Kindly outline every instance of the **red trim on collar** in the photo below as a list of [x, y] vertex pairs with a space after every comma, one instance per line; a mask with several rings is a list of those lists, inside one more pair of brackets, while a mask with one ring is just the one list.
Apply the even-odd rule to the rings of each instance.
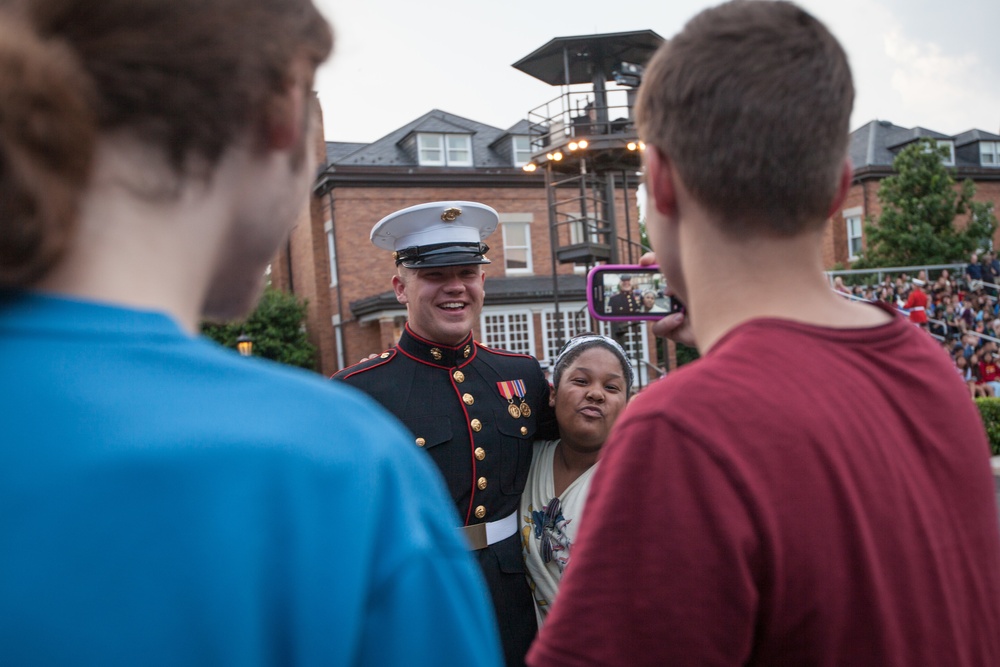
[[447, 348], [451, 350], [456, 350], [472, 342], [472, 333], [471, 330], [465, 339], [457, 345], [453, 346], [445, 345], [422, 337], [417, 334], [409, 327], [409, 323], [407, 321], [404, 326], [407, 332], [414, 338], [420, 342], [434, 347]]

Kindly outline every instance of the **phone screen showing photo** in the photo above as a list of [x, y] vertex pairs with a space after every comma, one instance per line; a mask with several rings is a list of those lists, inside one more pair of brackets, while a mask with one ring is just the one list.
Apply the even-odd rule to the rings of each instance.
[[626, 320], [659, 319], [677, 309], [674, 300], [666, 294], [667, 290], [666, 280], [656, 267], [647, 267], [617, 265], [595, 267], [588, 277], [588, 299], [591, 311], [595, 318], [605, 320]]

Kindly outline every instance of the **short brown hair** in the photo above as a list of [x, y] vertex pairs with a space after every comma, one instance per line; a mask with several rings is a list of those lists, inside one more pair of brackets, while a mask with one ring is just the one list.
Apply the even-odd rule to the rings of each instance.
[[667, 155], [694, 196], [714, 214], [727, 232], [789, 236], [800, 232], [807, 223], [823, 224], [836, 191], [849, 138], [849, 122], [854, 94], [849, 65], [842, 47], [822, 23], [796, 5], [786, 2], [736, 0], [701, 12], [655, 54], [646, 70], [637, 105], [637, 123], [644, 141]]
[[[122, 132], [161, 152], [176, 174], [203, 177], [231, 146], [263, 119], [269, 101], [284, 88], [294, 58], [305, 57], [318, 66], [333, 48], [331, 28], [308, 0], [0, 0], [3, 35], [16, 30], [21, 38], [0, 50], [0, 71], [4, 72], [0, 108], [0, 189], [6, 201], [17, 201], [17, 210], [0, 209], [0, 286], [21, 286], [41, 276], [57, 258], [71, 231], [77, 200], [89, 174], [94, 135]], [[44, 203], [53, 188], [63, 191], [57, 213]], [[19, 123], [40, 130], [29, 134], [19, 130]], [[49, 131], [72, 126], [74, 137], [67, 131]], [[48, 72], [44, 80], [31, 74]], [[60, 164], [70, 158], [73, 169]]]

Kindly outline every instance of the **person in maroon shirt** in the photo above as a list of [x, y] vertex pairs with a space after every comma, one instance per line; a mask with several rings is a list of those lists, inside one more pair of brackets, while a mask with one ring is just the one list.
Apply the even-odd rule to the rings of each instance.
[[1000, 365], [998, 365], [997, 353], [991, 349], [984, 350], [979, 363], [980, 377], [980, 381], [988, 387], [992, 395], [996, 395], [1000, 394]]
[[532, 667], [569, 665], [1000, 666], [1000, 527], [985, 433], [965, 385], [935, 341], [883, 306], [847, 301], [831, 290], [823, 272], [823, 231], [829, 218], [840, 216], [853, 173], [847, 153], [853, 86], [844, 50], [820, 22], [792, 3], [763, 1], [728, 3], [701, 13], [661, 47], [646, 69], [635, 113], [644, 149], [647, 228], [661, 271], [688, 311], [663, 318], [653, 330], [696, 345], [702, 357], [641, 392], [626, 408], [605, 445], [560, 594], [527, 659]]

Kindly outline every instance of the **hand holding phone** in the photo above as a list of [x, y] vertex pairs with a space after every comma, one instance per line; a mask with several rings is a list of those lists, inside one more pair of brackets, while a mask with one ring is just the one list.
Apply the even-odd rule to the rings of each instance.
[[658, 320], [671, 313], [683, 311], [683, 306], [677, 299], [667, 295], [667, 282], [656, 265], [602, 265], [592, 269], [588, 275], [588, 307], [592, 315], [598, 320], [619, 321]]

